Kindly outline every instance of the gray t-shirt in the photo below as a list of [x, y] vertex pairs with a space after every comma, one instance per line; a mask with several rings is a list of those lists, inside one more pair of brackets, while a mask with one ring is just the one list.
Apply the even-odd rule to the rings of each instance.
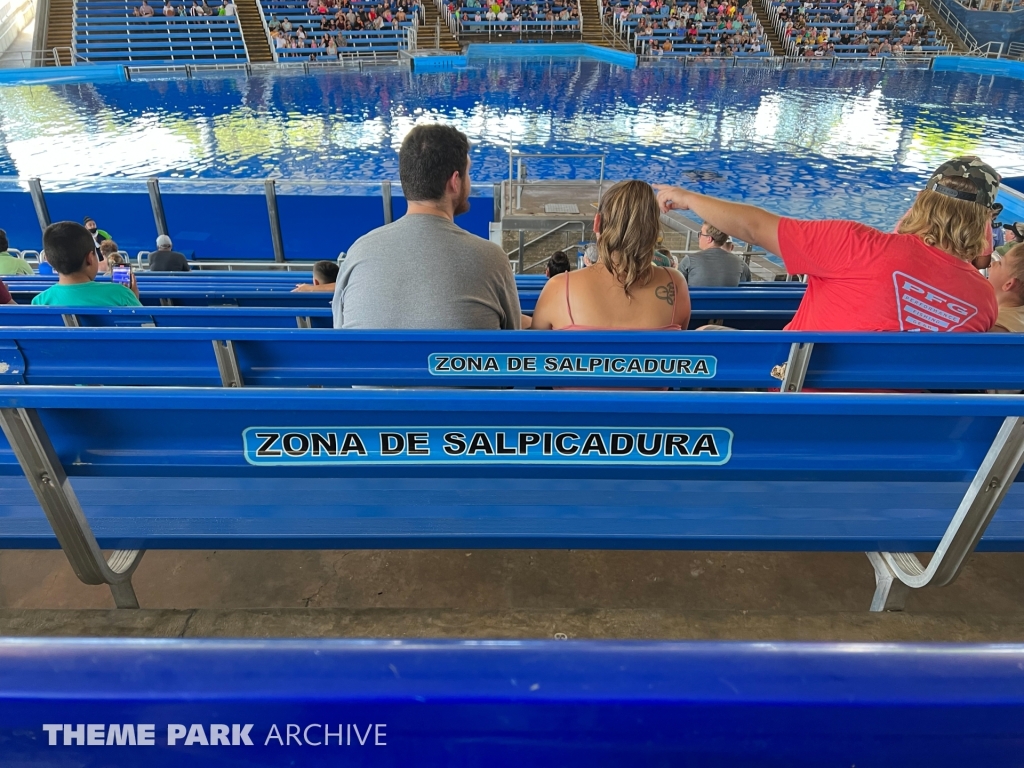
[[514, 277], [508, 258], [499, 246], [465, 231], [447, 219], [429, 214], [414, 214], [372, 231], [357, 240], [350, 248], [337, 282], [333, 303], [334, 328], [351, 329], [520, 329], [521, 309]]
[[680, 269], [690, 287], [736, 287], [740, 281], [751, 281], [751, 271], [742, 258], [722, 248], [714, 247], [684, 257], [680, 263]]

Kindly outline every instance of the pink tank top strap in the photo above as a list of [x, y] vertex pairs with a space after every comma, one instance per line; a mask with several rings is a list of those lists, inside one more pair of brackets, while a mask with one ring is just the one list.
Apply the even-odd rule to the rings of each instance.
[[575, 325], [571, 309], [569, 293], [569, 281], [571, 272], [565, 272], [565, 294], [566, 306], [571, 326]]

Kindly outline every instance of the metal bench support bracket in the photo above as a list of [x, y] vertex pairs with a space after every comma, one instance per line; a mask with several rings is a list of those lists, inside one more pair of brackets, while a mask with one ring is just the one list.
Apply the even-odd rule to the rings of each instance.
[[866, 553], [875, 570], [876, 590], [871, 606], [871, 611], [902, 610], [909, 589], [918, 589], [928, 586], [946, 586], [957, 578], [968, 556], [973, 552], [999, 507], [1024, 461], [1024, 418], [1013, 416], [1005, 419], [928, 565], [924, 566], [913, 553]]
[[92, 585], [108, 584], [117, 608], [139, 608], [138, 602], [130, 579], [143, 554], [144, 550], [116, 550], [106, 559], [103, 554], [38, 415], [34, 409], [0, 409], [0, 424], [62, 548], [78, 578], [84, 583]]

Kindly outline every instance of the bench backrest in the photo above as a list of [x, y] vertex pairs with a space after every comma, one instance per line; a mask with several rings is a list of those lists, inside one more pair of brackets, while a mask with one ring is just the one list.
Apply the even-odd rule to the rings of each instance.
[[[911, 334], [693, 333], [682, 336], [653, 332], [540, 333], [407, 331], [255, 330], [232, 329], [4, 328], [0, 332], [0, 381], [11, 384], [216, 386], [223, 384], [282, 387], [374, 385], [507, 387], [636, 387], [777, 389], [781, 382], [771, 376], [772, 368], [788, 361], [794, 343], [810, 344], [804, 387], [820, 389], [953, 390], [1024, 389], [1024, 337], [1014, 334]], [[264, 311], [265, 315], [286, 324], [295, 319], [291, 314]], [[229, 362], [237, 379], [225, 378], [224, 363]]]
[[862, 644], [539, 641], [201, 640], [55, 640], [8, 638], [0, 640], [0, 719], [7, 758], [14, 764], [79, 765], [85, 750], [103, 755], [103, 764], [115, 768], [137, 767], [141, 754], [150, 768], [210, 768], [240, 764], [335, 765], [339, 763], [436, 766], [469, 765], [589, 768], [599, 762], [679, 766], [686, 756], [699, 756], [699, 764], [812, 766], [857, 764], [1010, 765], [1019, 759], [1024, 705], [1024, 649], [1019, 645], [962, 645]]

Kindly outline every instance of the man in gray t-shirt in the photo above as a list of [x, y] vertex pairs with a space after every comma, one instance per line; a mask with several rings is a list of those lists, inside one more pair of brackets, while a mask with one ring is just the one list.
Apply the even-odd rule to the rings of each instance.
[[333, 302], [334, 328], [354, 329], [520, 329], [521, 311], [516, 285], [508, 258], [500, 247], [463, 230], [454, 223], [454, 217], [469, 209], [469, 143], [464, 134], [447, 125], [419, 125], [406, 136], [400, 151], [400, 176], [409, 211], [400, 220], [379, 228], [358, 239], [349, 250], [337, 282]]
[[690, 287], [735, 287], [741, 282], [751, 281], [750, 269], [741, 258], [731, 252], [732, 245], [728, 235], [705, 223], [702, 227], [698, 237], [698, 242], [706, 247], [698, 253], [686, 256], [681, 260], [679, 268]]

